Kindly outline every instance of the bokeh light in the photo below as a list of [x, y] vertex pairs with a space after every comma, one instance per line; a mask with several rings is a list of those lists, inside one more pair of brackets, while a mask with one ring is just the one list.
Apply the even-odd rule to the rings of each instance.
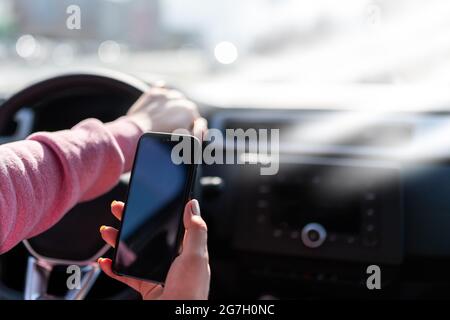
[[108, 40], [101, 43], [98, 49], [98, 55], [100, 60], [104, 63], [114, 63], [118, 61], [120, 59], [121, 55], [121, 48], [119, 44], [115, 41], [111, 40]]
[[31, 35], [27, 34], [28, 35], [23, 35], [17, 40], [16, 45], [16, 51], [19, 56], [25, 59], [29, 59], [33, 57], [37, 52], [39, 49], [39, 44], [35, 38]]
[[232, 43], [227, 41], [224, 41], [219, 43], [215, 46], [214, 53], [215, 57], [218, 62], [222, 64], [230, 64], [236, 61], [238, 57], [238, 51], [236, 46]]

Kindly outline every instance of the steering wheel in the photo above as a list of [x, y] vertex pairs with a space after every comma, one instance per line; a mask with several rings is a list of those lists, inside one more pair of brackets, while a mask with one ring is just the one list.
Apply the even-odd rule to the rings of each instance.
[[[33, 84], [10, 97], [0, 108], [0, 144], [23, 139], [32, 132], [44, 130], [52, 131], [69, 128], [85, 118], [94, 117], [104, 121], [111, 121], [124, 114], [128, 109], [150, 85], [139, 79], [122, 73], [107, 71], [97, 71], [61, 75]], [[109, 212], [109, 205], [113, 199], [124, 199], [129, 184], [125, 175], [113, 190], [95, 200], [77, 205], [64, 216], [57, 224], [47, 231], [33, 238], [23, 241], [29, 252], [24, 299], [84, 299], [100, 272], [96, 260], [110, 248], [103, 242], [98, 233], [98, 227], [102, 224], [118, 225]], [[74, 288], [59, 296], [49, 295], [47, 291], [52, 272], [57, 268], [73, 266], [71, 270], [80, 276], [80, 280]], [[6, 295], [12, 290], [5, 288]], [[18, 298], [12, 292], [12, 298]], [[0, 281], [0, 287], [4, 286]]]

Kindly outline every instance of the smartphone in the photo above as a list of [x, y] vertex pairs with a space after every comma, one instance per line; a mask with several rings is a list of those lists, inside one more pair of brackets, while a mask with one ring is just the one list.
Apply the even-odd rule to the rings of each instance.
[[179, 252], [184, 233], [183, 220], [184, 207], [191, 197], [201, 145], [198, 139], [192, 136], [160, 133], [146, 133], [139, 140], [130, 180], [127, 198], [125, 204], [119, 232], [116, 242], [113, 263], [113, 271], [117, 274], [163, 284], [171, 264]]

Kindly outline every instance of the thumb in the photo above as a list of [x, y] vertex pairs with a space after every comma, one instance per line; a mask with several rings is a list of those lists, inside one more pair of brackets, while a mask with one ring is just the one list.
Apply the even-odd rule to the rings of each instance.
[[183, 242], [183, 249], [182, 254], [187, 254], [198, 255], [207, 257], [208, 253], [207, 248], [207, 226], [205, 222], [200, 215], [200, 209], [198, 201], [194, 199], [188, 202], [185, 207], [183, 219], [184, 223], [185, 231], [185, 236]]
[[198, 138], [200, 142], [203, 142], [205, 137], [207, 133], [207, 120], [204, 118], [196, 118], [198, 119], [194, 120], [193, 129], [192, 131], [194, 136]]

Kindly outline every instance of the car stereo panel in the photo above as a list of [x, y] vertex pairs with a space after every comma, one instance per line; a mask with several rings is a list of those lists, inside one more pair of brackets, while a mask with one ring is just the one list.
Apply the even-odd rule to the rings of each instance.
[[236, 226], [233, 244], [240, 250], [326, 259], [392, 264], [398, 264], [402, 261], [404, 248], [402, 223], [403, 219], [402, 194], [399, 168], [383, 163], [378, 163], [371, 161], [293, 156], [288, 159], [281, 157], [278, 175], [269, 176], [260, 175], [259, 165], [246, 165], [235, 169], [240, 170], [236, 193], [239, 198], [236, 205]]

